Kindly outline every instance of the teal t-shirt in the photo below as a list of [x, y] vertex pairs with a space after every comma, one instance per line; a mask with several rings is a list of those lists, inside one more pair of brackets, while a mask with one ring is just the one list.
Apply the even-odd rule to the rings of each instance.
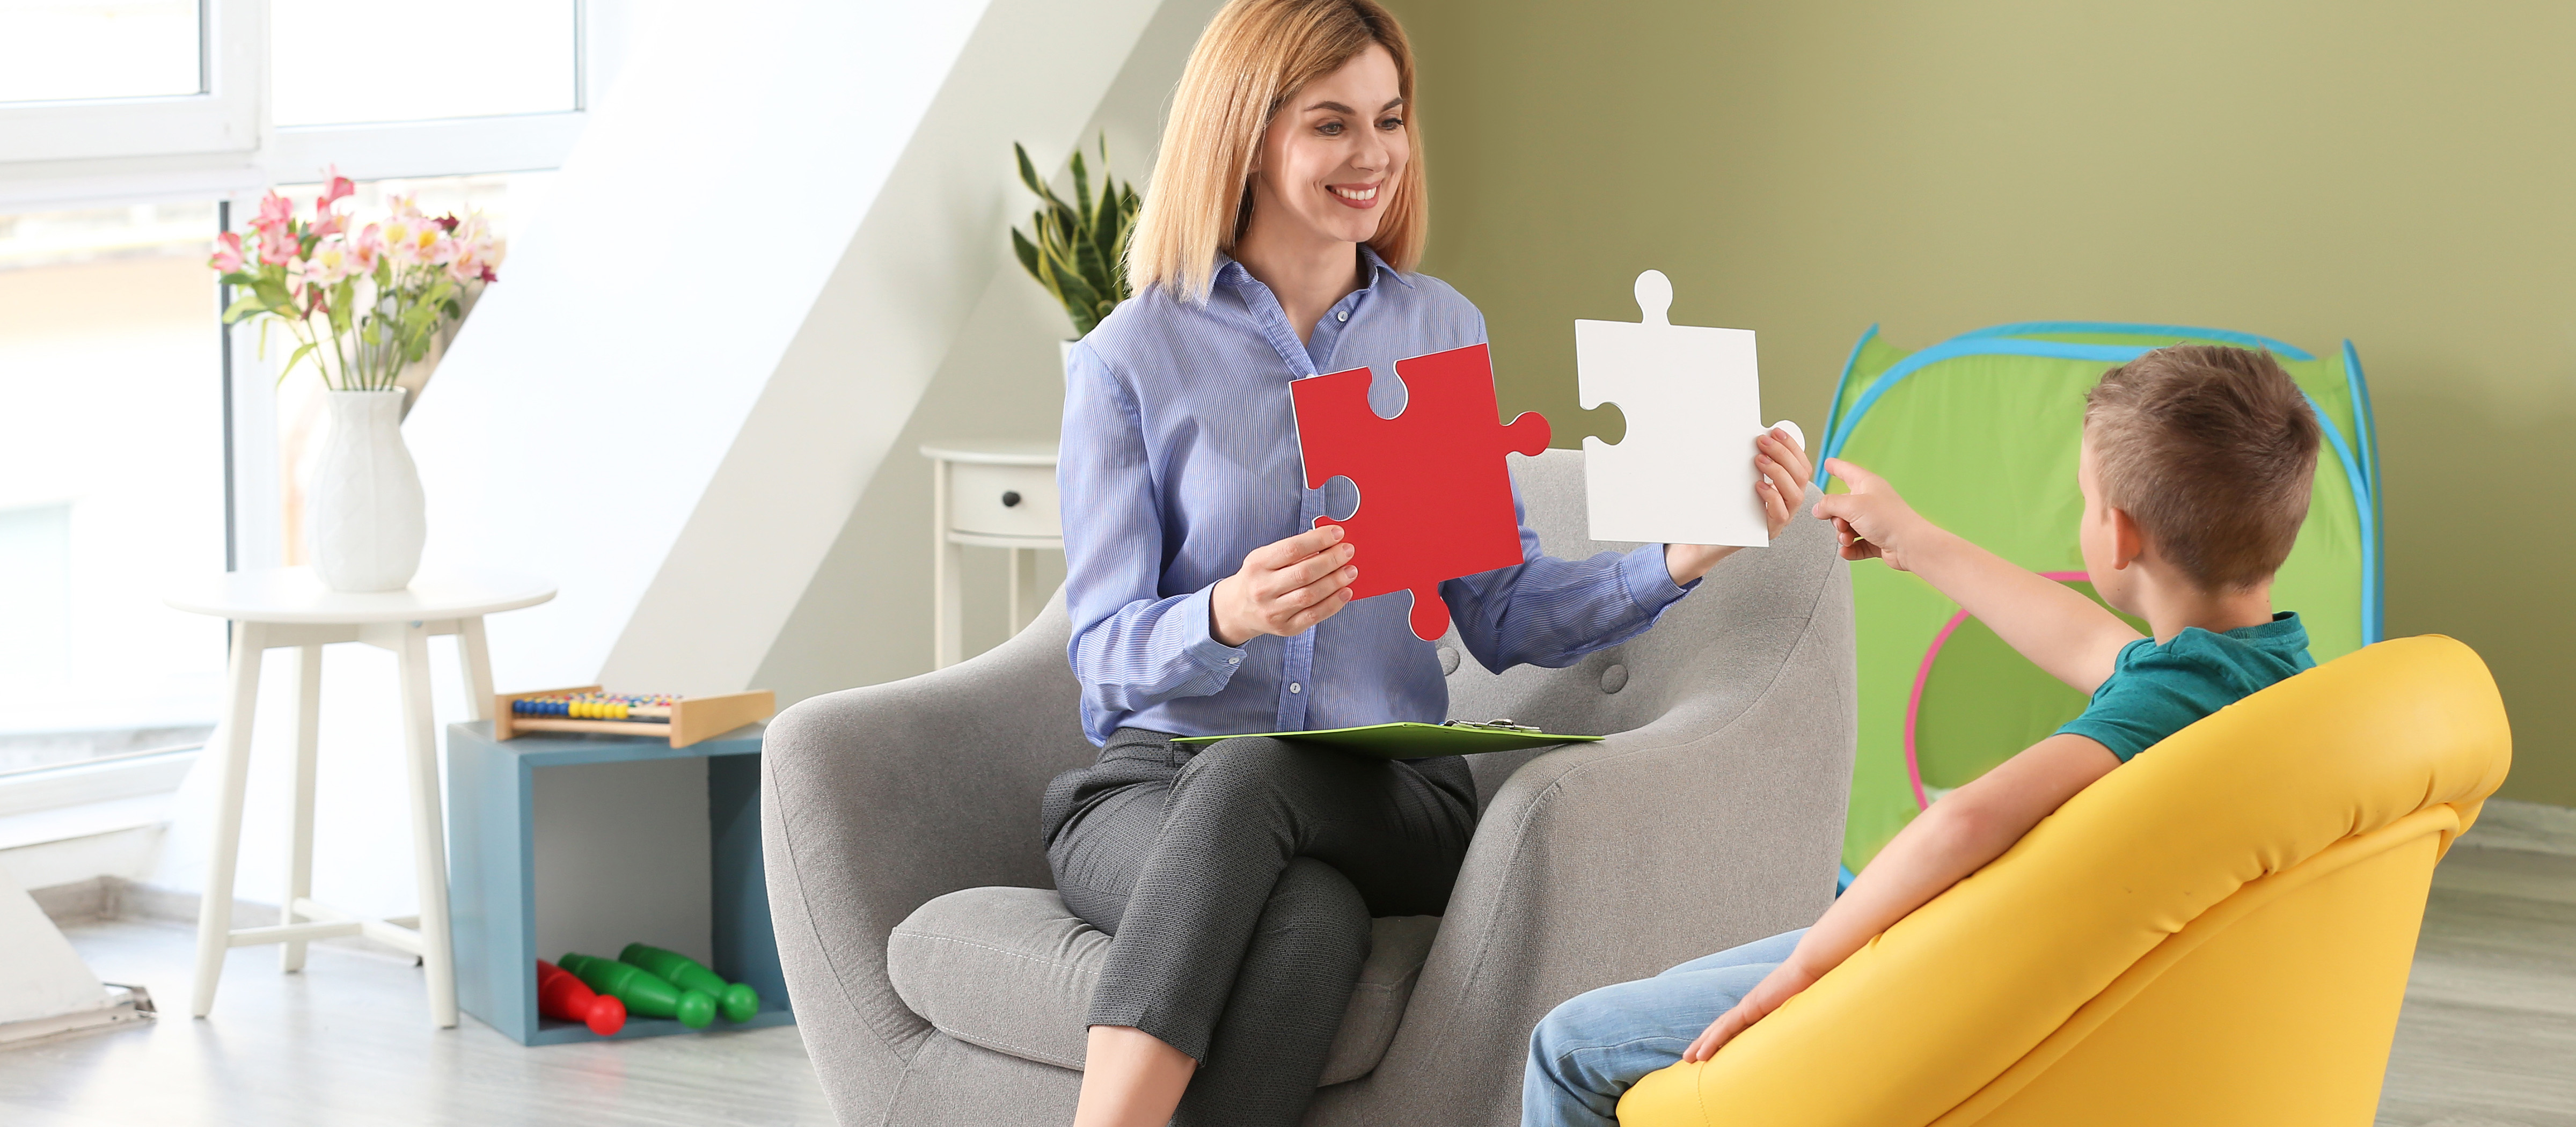
[[2294, 612], [2280, 612], [2269, 623], [2218, 633], [2189, 627], [2163, 645], [2144, 637], [2121, 648], [2113, 672], [2093, 693], [2087, 710], [2057, 732], [2085, 736], [2103, 745], [2124, 763], [2173, 733], [2222, 708], [2316, 664], [2308, 652], [2308, 637]]

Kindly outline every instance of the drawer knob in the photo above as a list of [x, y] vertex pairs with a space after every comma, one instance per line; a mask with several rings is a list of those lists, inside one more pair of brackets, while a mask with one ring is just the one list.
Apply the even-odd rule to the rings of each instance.
[[1006, 508], [1016, 507], [1022, 500], [1021, 494], [1016, 491], [1005, 491], [1001, 496], [1001, 504]]

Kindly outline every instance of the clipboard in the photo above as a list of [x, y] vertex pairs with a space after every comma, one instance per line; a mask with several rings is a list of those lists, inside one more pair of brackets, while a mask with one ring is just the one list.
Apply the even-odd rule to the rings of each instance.
[[[1398, 760], [1490, 753], [1569, 743], [1600, 741], [1604, 736], [1555, 734], [1503, 720], [1482, 724], [1453, 721], [1443, 724], [1399, 722], [1338, 729], [1256, 733], [1249, 735], [1336, 748], [1347, 752]], [[1245, 736], [1223, 735], [1179, 737], [1172, 742], [1185, 745], [1205, 745]]]

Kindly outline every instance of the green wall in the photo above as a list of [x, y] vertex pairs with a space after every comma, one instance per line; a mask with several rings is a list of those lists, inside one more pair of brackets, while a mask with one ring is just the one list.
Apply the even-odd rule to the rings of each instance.
[[1904, 348], [1995, 322], [2072, 317], [2208, 325], [2271, 334], [2321, 352], [2351, 337], [2371, 378], [2382, 430], [2390, 634], [2446, 633], [2472, 644], [2496, 670], [2520, 739], [2506, 796], [2576, 806], [2575, 603], [2563, 580], [2576, 549], [2568, 511], [2576, 462], [2576, 82], [2568, 63], [2576, 6], [2550, 3], [2233, 2], [1692, 3], [1565, 4], [1530, 0], [1396, 0], [1422, 57], [1419, 98], [1436, 205], [1428, 271], [1452, 281], [1487, 313], [1505, 410], [1544, 410], [1565, 446], [1594, 429], [1574, 398], [1572, 318], [1636, 319], [1629, 285], [1639, 269], [1661, 268], [1675, 280], [1675, 321], [1759, 330], [1768, 412], [1818, 425], [1846, 350], [1872, 321]]

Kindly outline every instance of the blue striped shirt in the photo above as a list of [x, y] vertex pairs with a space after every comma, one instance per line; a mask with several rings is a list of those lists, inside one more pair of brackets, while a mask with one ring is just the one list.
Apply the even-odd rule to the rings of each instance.
[[[1366, 365], [1373, 369], [1372, 407], [1389, 416], [1403, 400], [1394, 361], [1486, 341], [1484, 319], [1473, 305], [1437, 278], [1397, 273], [1363, 245], [1372, 280], [1330, 309], [1301, 346], [1276, 296], [1238, 263], [1222, 260], [1209, 302], [1195, 306], [1152, 288], [1120, 306], [1075, 347], [1069, 364], [1059, 474], [1072, 635], [1068, 657], [1082, 687], [1083, 726], [1096, 744], [1127, 725], [1191, 736], [1445, 720], [1448, 693], [1434, 645], [1412, 635], [1402, 592], [1358, 601], [1297, 637], [1262, 636], [1232, 648], [1211, 637], [1210, 590], [1255, 549], [1305, 530], [1329, 507], [1325, 491], [1305, 489], [1288, 384], [1293, 379]], [[1467, 650], [1490, 670], [1526, 663], [1555, 668], [1644, 632], [1680, 596], [1657, 545], [1575, 561], [1547, 557], [1524, 517], [1520, 532], [1526, 563], [1442, 583], [1440, 590]]]

